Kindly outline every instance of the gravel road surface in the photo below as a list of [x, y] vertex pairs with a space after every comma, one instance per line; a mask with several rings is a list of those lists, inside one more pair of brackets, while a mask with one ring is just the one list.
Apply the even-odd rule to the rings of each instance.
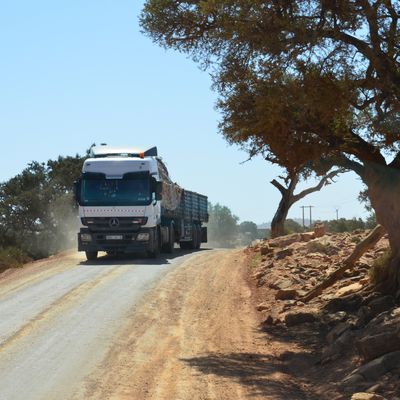
[[[110, 259], [105, 257], [95, 262], [86, 262], [81, 254], [70, 252], [28, 265], [20, 270], [7, 271], [0, 276], [0, 400], [129, 400], [178, 400], [287, 399], [287, 392], [283, 389], [289, 378], [269, 362], [264, 335], [258, 331], [258, 319], [251, 292], [245, 277], [247, 272], [244, 252], [237, 250], [203, 250], [191, 253], [177, 251], [174, 256], [159, 260], [139, 259]], [[296, 394], [295, 399], [304, 398]]]

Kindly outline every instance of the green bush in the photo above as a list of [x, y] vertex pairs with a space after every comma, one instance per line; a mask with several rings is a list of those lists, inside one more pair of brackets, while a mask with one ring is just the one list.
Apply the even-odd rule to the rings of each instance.
[[0, 271], [3, 271], [9, 268], [17, 268], [22, 267], [23, 264], [29, 262], [31, 259], [20, 249], [16, 247], [6, 247], [4, 248], [0, 248]]

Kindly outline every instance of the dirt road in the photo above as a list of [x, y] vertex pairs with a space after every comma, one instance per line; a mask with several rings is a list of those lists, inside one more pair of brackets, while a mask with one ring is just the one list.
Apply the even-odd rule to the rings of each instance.
[[[174, 257], [157, 261], [140, 259], [113, 260], [104, 259], [94, 263], [84, 262], [81, 255], [71, 253], [40, 262], [2, 277], [0, 281], [0, 400], [73, 399], [132, 399], [189, 400], [206, 399], [283, 398], [282, 381], [285, 375], [271, 366], [262, 352], [266, 342], [256, 328], [258, 323], [251, 299], [251, 292], [244, 279], [243, 256], [240, 251], [204, 250], [190, 254], [177, 253]], [[298, 394], [293, 399], [302, 399], [303, 395]]]

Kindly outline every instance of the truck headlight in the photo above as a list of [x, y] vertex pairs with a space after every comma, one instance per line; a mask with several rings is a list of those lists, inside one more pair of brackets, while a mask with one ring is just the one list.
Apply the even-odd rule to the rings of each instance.
[[148, 241], [150, 236], [149, 233], [139, 233], [136, 240], [139, 241]]
[[92, 241], [92, 237], [91, 234], [85, 233], [83, 233], [79, 236], [81, 237], [81, 241], [85, 242], [89, 242]]

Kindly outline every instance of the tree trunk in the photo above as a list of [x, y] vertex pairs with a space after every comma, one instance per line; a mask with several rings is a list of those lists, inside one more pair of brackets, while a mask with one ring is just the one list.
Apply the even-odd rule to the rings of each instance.
[[391, 250], [391, 260], [388, 266], [387, 273], [380, 288], [386, 291], [393, 292], [399, 290], [400, 286], [400, 171], [387, 167], [383, 167], [375, 165], [366, 165], [365, 172], [363, 179], [368, 188], [368, 194], [371, 204], [375, 211], [378, 223], [382, 225], [387, 231]]
[[282, 198], [280, 202], [271, 224], [271, 236], [274, 238], [285, 235], [284, 228], [284, 224], [291, 206], [295, 203], [309, 194], [320, 190], [324, 185], [329, 184], [329, 180], [332, 179], [340, 173], [346, 171], [342, 168], [331, 171], [323, 177], [316, 186], [308, 188], [297, 194], [293, 193], [299, 181], [299, 173], [295, 173], [289, 174], [285, 180], [287, 187], [284, 186], [274, 179], [270, 182], [281, 192]]
[[271, 237], [274, 238], [285, 235], [284, 226], [291, 204], [289, 199], [287, 195], [281, 197], [281, 199], [276, 212], [272, 220], [271, 225]]

